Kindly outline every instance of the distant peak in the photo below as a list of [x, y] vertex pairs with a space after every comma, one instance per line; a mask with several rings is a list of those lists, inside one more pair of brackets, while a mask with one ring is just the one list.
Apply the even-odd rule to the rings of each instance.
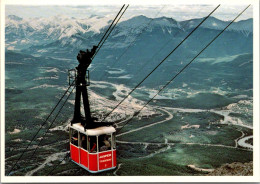
[[148, 21], [149, 21], [150, 18], [147, 17], [143, 15], [137, 15], [139, 16], [134, 16], [126, 20], [130, 22], [128, 23], [141, 24], [142, 24]]
[[20, 21], [24, 19], [15, 15], [8, 15], [8, 18], [12, 20]]
[[209, 19], [214, 20], [220, 20], [216, 18], [217, 17], [211, 16], [210, 15]]
[[70, 19], [72, 18], [68, 16], [63, 14], [56, 14], [58, 15], [54, 15], [53, 18], [56, 18], [62, 20]]
[[94, 18], [94, 17], [98, 19], [100, 19], [104, 17], [97, 15], [93, 14], [88, 17], [90, 18]]
[[143, 15], [139, 15], [137, 16], [131, 18], [133, 19], [149, 19], [149, 18]]
[[238, 21], [239, 22], [252, 22], [253, 20], [253, 18], [251, 18], [247, 19]]
[[98, 16], [94, 14], [93, 14], [88, 17], [91, 18]]
[[155, 20], [166, 20], [172, 23], [176, 23], [178, 22], [174, 19], [170, 17], [163, 16], [161, 17], [155, 18]]

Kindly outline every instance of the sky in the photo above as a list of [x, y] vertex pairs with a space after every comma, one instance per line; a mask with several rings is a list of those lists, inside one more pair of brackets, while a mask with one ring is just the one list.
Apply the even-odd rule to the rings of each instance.
[[[10, 3], [5, 6], [5, 15], [16, 15], [23, 18], [43, 17], [47, 17], [59, 15], [66, 15], [70, 17], [81, 18], [86, 18], [92, 15], [114, 17], [120, 9], [122, 5], [120, 4], [109, 5], [104, 3], [103, 4], [79, 5], [38, 5], [29, 5], [25, 4], [21, 5], [13, 4]], [[195, 18], [199, 18], [207, 16], [218, 4], [177, 4], [179, 5], [171, 4], [158, 4], [144, 5], [130, 4], [130, 5], [126, 12], [122, 18], [122, 20], [131, 18], [131, 17], [139, 15], [144, 15], [151, 18], [164, 16], [169, 17], [181, 21], [190, 19]], [[231, 20], [239, 14], [248, 4], [238, 5], [226, 4], [222, 4], [212, 16], [213, 16], [221, 20]], [[236, 21], [247, 19], [253, 17], [253, 10], [252, 6], [242, 14], [242, 16]]]

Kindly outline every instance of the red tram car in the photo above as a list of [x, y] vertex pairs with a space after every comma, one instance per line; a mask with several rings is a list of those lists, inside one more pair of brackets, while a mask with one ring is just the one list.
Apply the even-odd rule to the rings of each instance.
[[69, 126], [70, 130], [69, 132], [70, 138], [70, 156], [72, 161], [80, 166], [85, 169], [92, 173], [96, 173], [116, 168], [116, 156], [115, 133], [116, 131], [114, 127], [110, 126], [104, 126], [91, 129], [87, 129], [85, 130], [81, 123], [77, 123]]

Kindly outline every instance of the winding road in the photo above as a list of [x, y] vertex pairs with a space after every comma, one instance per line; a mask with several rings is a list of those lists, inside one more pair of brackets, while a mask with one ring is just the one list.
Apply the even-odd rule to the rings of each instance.
[[142, 127], [131, 130], [117, 135], [117, 137], [127, 134], [134, 132], [139, 131], [145, 128], [152, 127], [152, 126], [160, 124], [172, 119], [173, 117], [173, 116], [170, 112], [165, 110], [166, 109], [161, 108], [160, 110], [162, 110], [168, 114], [169, 116], [164, 120], [149, 124], [150, 125], [146, 125]]

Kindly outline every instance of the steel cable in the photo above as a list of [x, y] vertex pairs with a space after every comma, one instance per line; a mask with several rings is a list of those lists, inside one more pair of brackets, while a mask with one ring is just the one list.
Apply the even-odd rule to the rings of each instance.
[[117, 108], [121, 103], [122, 105], [122, 102], [130, 96], [133, 92], [134, 91], [156, 70], [171, 54], [187, 39], [194, 31], [198, 29], [202, 23], [206, 21], [211, 15], [212, 14], [217, 10], [220, 5], [218, 5], [213, 11], [198, 24], [184, 39], [169, 53], [155, 68], [140, 82], [128, 93], [129, 94], [125, 96], [112, 110], [113, 111], [111, 111], [106, 115], [105, 116], [101, 121], [102, 122]]
[[43, 136], [39, 143], [36, 147], [31, 157], [33, 157], [36, 152], [38, 148], [41, 144], [44, 138], [48, 132], [49, 130], [52, 126], [60, 113], [64, 106], [68, 100], [70, 96], [75, 88], [75, 85], [69, 94], [59, 110], [54, 119]]
[[161, 88], [147, 103], [138, 111], [134, 113], [134, 114], [123, 126], [117, 133], [119, 133], [125, 126], [127, 124], [136, 116], [143, 110], [143, 108], [147, 106], [159, 93], [169, 85], [172, 81], [188, 67], [196, 58], [212, 44], [226, 29], [241, 15], [242, 15], [245, 10], [246, 12], [246, 9], [248, 9], [250, 5], [248, 5], [240, 14], [236, 16], [236, 18], [231, 21], [223, 30], [208, 43], [195, 57], [180, 70], [176, 75]]
[[110, 29], [113, 24], [119, 15], [123, 8], [124, 8], [125, 4], [124, 4], [114, 19], [107, 30], [106, 31], [102, 38], [101, 39], [97, 46], [99, 47], [99, 46], [103, 40], [107, 33]]
[[102, 43], [100, 47], [98, 47], [98, 50], [94, 53], [96, 54], [92, 57], [92, 61], [93, 60], [101, 48], [105, 42], [106, 40], [109, 36], [117, 24], [121, 18], [122, 16], [125, 12], [129, 6], [129, 4], [122, 13], [117, 21], [114, 25], [110, 30], [110, 31]]
[[[144, 31], [144, 29], [145, 31], [154, 19], [151, 19], [146, 26], [143, 27], [143, 28], [139, 33], [129, 45], [118, 58], [118, 60], [117, 58], [113, 64], [112, 64], [111, 68], [115, 66], [115, 65], [128, 50], [137, 40], [141, 35]], [[161, 14], [161, 12], [164, 8], [166, 6], [164, 6], [157, 12], [158, 13], [154, 16], [157, 17], [160, 12]], [[101, 80], [105, 77], [106, 77], [106, 74], [104, 74], [98, 79]]]
[[71, 87], [73, 85], [74, 81], [72, 83], [64, 93], [58, 102], [52, 110], [51, 112], [46, 119], [41, 125], [37, 132], [36, 133], [30, 141], [30, 142], [20, 156], [10, 170], [8, 174], [9, 176], [10, 174], [13, 170], [24, 154], [31, 144], [32, 142], [36, 137], [42, 128], [46, 123], [59, 104], [64, 97], [67, 93]]

